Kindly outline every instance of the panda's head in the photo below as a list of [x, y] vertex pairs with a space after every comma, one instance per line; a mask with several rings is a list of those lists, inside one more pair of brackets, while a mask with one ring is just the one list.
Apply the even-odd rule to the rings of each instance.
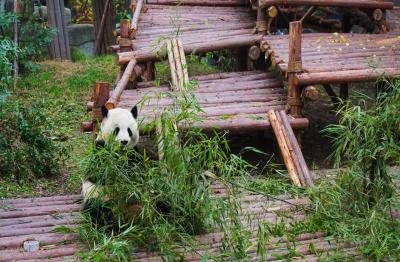
[[108, 110], [104, 105], [101, 109], [103, 118], [99, 134], [96, 139], [96, 143], [101, 144], [105, 144], [111, 135], [113, 134], [117, 140], [123, 145], [129, 148], [134, 148], [137, 144], [139, 140], [139, 132], [137, 120], [138, 110], [136, 105], [130, 111], [126, 109], [118, 108]]

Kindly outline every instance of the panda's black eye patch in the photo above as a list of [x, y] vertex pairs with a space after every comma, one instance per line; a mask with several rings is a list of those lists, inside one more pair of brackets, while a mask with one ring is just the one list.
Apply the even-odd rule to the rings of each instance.
[[120, 130], [119, 126], [118, 128], [117, 126], [114, 131], [114, 135], [117, 136]]
[[133, 134], [130, 128], [127, 129], [127, 130], [130, 137], [133, 135]]

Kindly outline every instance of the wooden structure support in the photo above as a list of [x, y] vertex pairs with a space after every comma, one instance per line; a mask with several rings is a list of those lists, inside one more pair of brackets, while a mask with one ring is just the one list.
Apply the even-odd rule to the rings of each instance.
[[379, 0], [354, 0], [350, 1], [346, 0], [328, 0], [330, 1], [322, 0], [258, 0], [258, 7], [266, 7], [278, 5], [297, 6], [305, 5], [308, 6], [314, 6], [337, 7], [341, 7], [362, 8], [371, 8], [392, 9], [394, 6], [393, 1]]
[[313, 181], [306, 163], [297, 140], [293, 131], [291, 127], [285, 111], [282, 110], [278, 112], [273, 110], [269, 110], [268, 114], [270, 122], [276, 136], [282, 155], [284, 161], [288, 171], [289, 176], [293, 184], [299, 186], [313, 186]]
[[139, 19], [144, 3], [144, 0], [139, 0], [135, 3], [137, 4], [131, 4], [131, 7], [134, 12], [133, 13], [130, 30], [130, 36], [131, 38], [135, 38], [137, 32]]
[[[242, 72], [223, 73], [192, 77], [190, 78], [198, 82], [198, 86], [192, 91], [203, 111], [199, 116], [202, 120], [193, 124], [201, 128], [205, 131], [220, 130], [228, 130], [232, 132], [238, 132], [252, 130], [264, 130], [270, 127], [270, 123], [267, 116], [267, 112], [271, 109], [278, 110], [284, 110], [287, 103], [287, 95], [283, 88], [282, 82], [274, 77], [272, 73], [267, 73], [259, 71], [246, 71]], [[139, 115], [139, 122], [148, 123], [154, 119], [167, 107], [173, 105], [173, 100], [167, 96], [161, 96], [162, 93], [171, 92], [169, 85], [165, 84], [157, 87], [153, 81], [148, 82], [141, 82], [137, 84], [137, 89], [125, 90], [122, 94], [116, 106], [124, 108], [130, 108], [136, 104], [141, 104]], [[308, 124], [307, 118], [289, 119], [291, 126], [295, 129], [307, 128]], [[182, 126], [178, 128], [184, 129], [188, 127]], [[173, 92], [180, 92], [180, 90], [172, 91]]]
[[82, 122], [81, 125], [81, 131], [84, 132], [90, 132], [94, 131], [94, 138], [97, 134], [97, 125], [102, 119], [101, 111], [101, 107], [105, 105], [110, 96], [110, 84], [107, 82], [96, 82], [94, 86], [93, 93], [93, 102], [89, 102], [87, 106], [87, 110], [92, 112], [92, 120], [89, 122]]
[[295, 22], [291, 22], [289, 30], [289, 44], [288, 49], [289, 53], [288, 58], [288, 67], [287, 71], [288, 85], [288, 107], [289, 113], [295, 117], [301, 117], [302, 113], [302, 109], [301, 90], [300, 86], [295, 82], [296, 75], [302, 72], [302, 64], [301, 49], [302, 25], [300, 21]]
[[[314, 33], [302, 35], [301, 52], [302, 71], [295, 74], [293, 78], [294, 85], [303, 86], [322, 84], [336, 84], [360, 82], [373, 82], [383, 76], [390, 78], [400, 75], [400, 69], [398, 66], [400, 62], [400, 32], [390, 32], [383, 34], [340, 34]], [[293, 39], [289, 36], [264, 36], [261, 42], [261, 50], [265, 51], [273, 65], [284, 73], [289, 73], [289, 41]]]

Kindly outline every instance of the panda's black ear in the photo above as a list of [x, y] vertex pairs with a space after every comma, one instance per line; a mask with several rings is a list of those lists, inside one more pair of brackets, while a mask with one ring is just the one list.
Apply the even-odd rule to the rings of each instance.
[[135, 119], [137, 119], [138, 113], [138, 109], [136, 105], [131, 109], [131, 113]]
[[105, 118], [108, 116], [108, 108], [107, 110], [106, 106], [103, 105], [101, 108], [101, 112], [104, 119]]

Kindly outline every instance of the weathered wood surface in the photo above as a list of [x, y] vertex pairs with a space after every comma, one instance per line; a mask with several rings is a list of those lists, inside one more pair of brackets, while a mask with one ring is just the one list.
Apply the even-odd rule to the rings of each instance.
[[[30, 210], [31, 214], [12, 218], [0, 218], [0, 261], [77, 261], [76, 252], [82, 248], [79, 243], [79, 239], [77, 233], [58, 233], [52, 232], [55, 227], [62, 225], [73, 228], [79, 223], [79, 211], [80, 205], [76, 202], [82, 199], [80, 195], [46, 197], [23, 199], [12, 199], [0, 200], [0, 208], [1, 214], [25, 210]], [[250, 240], [255, 245], [248, 250], [249, 261], [260, 261], [257, 255], [257, 242], [258, 226], [260, 222], [279, 223], [285, 223], [290, 228], [292, 223], [303, 220], [306, 216], [304, 209], [311, 201], [305, 196], [294, 197], [287, 195], [276, 196], [278, 199], [243, 190], [239, 190], [237, 198], [242, 205], [238, 215], [244, 228], [251, 236]], [[321, 232], [303, 234], [296, 237], [294, 242], [283, 237], [270, 238], [266, 245], [268, 261], [278, 261], [295, 249], [309, 261], [317, 261], [319, 256], [341, 249], [340, 253], [348, 257], [354, 257], [359, 255], [354, 245], [325, 239], [325, 234]], [[190, 253], [184, 253], [186, 261], [201, 261], [202, 256], [206, 254], [213, 256], [218, 255], [222, 244], [224, 235], [218, 227], [211, 232], [193, 237], [194, 243], [197, 243], [196, 252]], [[157, 253], [149, 253], [145, 250], [136, 250], [133, 255], [134, 261], [162, 261]], [[228, 198], [228, 190], [224, 184], [214, 180], [209, 188], [217, 198]], [[27, 239], [40, 241], [40, 251], [25, 253], [21, 247]], [[51, 214], [43, 215], [40, 210], [44, 208], [52, 209]], [[310, 245], [315, 245], [315, 250], [309, 249]]]
[[249, 0], [147, 0], [148, 5], [149, 4], [168, 5], [179, 5], [177, 4], [184, 5], [205, 6], [243, 6], [247, 4]]
[[[77, 202], [82, 199], [80, 195], [69, 195], [67, 196], [61, 196], [19, 199], [12, 199], [0, 200], [0, 261], [44, 261], [47, 259], [55, 259], [58, 261], [74, 261], [74, 255], [79, 249], [77, 233], [58, 233], [54, 230], [60, 226], [65, 226], [74, 229], [79, 222], [79, 212], [82, 206]], [[24, 252], [22, 247], [24, 242], [28, 240], [37, 240], [40, 244], [40, 250], [31, 252]]]
[[395, 8], [386, 12], [386, 22], [388, 23], [390, 31], [389, 33], [399, 35], [400, 33], [400, 7], [395, 7]]
[[266, 7], [276, 5], [296, 6], [303, 5], [318, 6], [341, 7], [346, 7], [367, 8], [373, 8], [390, 9], [394, 7], [393, 1], [379, 0], [350, 0], [352, 1], [346, 0], [308, 0], [258, 0], [258, 5], [261, 7]]
[[51, 1], [47, 0], [47, 7], [48, 21], [50, 26], [57, 29], [57, 32], [53, 40], [50, 45], [49, 52], [50, 50], [50, 57], [53, 59], [70, 60], [71, 58], [69, 42], [65, 12], [64, 7], [64, 1], [59, 0]]
[[[389, 78], [400, 74], [400, 39], [398, 34], [379, 34], [373, 35], [363, 34], [319, 34], [303, 34], [302, 39], [302, 63], [303, 73], [297, 74], [295, 80], [296, 84], [300, 85], [323, 84], [376, 81], [383, 74]], [[265, 36], [261, 43], [261, 48], [268, 53], [273, 65], [277, 66], [281, 71], [286, 72], [288, 68], [288, 36]]]
[[[164, 39], [177, 37], [181, 39], [186, 50], [190, 49], [189, 53], [195, 49], [199, 49], [199, 52], [213, 51], [213, 48], [222, 49], [227, 45], [224, 42], [222, 47], [215, 46], [216, 41], [220, 42], [226, 40], [234, 39], [234, 47], [249, 46], [253, 43], [254, 36], [252, 30], [255, 25], [255, 20], [252, 16], [251, 9], [244, 7], [221, 7], [199, 6], [173, 6], [153, 5], [147, 4], [146, 11], [141, 14], [138, 24], [138, 27], [134, 44], [134, 50], [140, 54], [146, 54], [144, 60], [156, 60], [155, 51], [163, 47]], [[119, 46], [113, 46], [114, 50], [119, 51]], [[142, 55], [136, 58], [140, 63]], [[248, 41], [243, 42], [243, 38]], [[128, 56], [133, 54], [126, 53]]]
[[[252, 130], [261, 130], [270, 127], [267, 114], [270, 109], [279, 110], [285, 109], [286, 101], [286, 92], [283, 88], [281, 81], [276, 79], [273, 74], [259, 71], [246, 71], [244, 72], [239, 72], [215, 74], [195, 77], [191, 77], [192, 80], [197, 80], [199, 85], [195, 88], [193, 92], [200, 106], [203, 110], [199, 115], [203, 121], [194, 123], [195, 125], [201, 127], [206, 131], [216, 128], [219, 129], [235, 131]], [[122, 93], [120, 101], [117, 106], [125, 108], [130, 108], [135, 104], [140, 103], [140, 108], [139, 115], [140, 121], [150, 121], [159, 115], [160, 111], [172, 105], [173, 101], [170, 97], [161, 94], [169, 92], [169, 85], [166, 84], [156, 88], [154, 82], [143, 82], [138, 84], [138, 88], [133, 90], [126, 90]], [[308, 120], [303, 118], [298, 119], [289, 119], [294, 128], [304, 128], [308, 126]]]

